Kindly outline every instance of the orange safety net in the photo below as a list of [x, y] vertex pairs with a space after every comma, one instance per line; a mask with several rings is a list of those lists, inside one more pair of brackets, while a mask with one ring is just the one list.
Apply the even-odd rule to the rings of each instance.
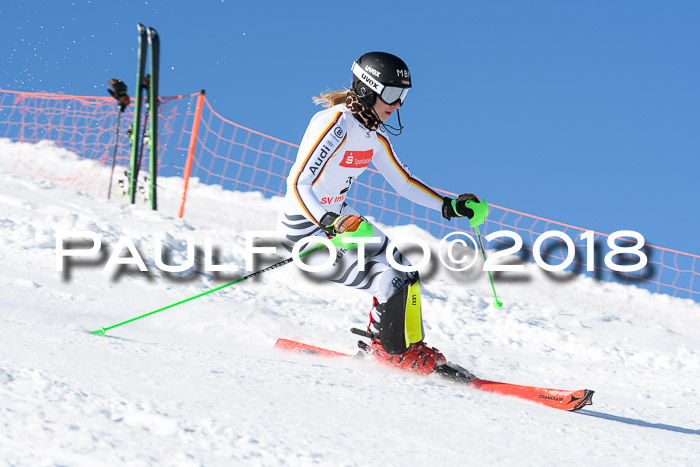
[[[260, 191], [267, 197], [284, 195], [287, 176], [296, 154], [298, 146], [239, 125], [218, 114], [204, 97], [198, 125], [194, 124], [196, 104], [199, 92], [187, 95], [161, 98], [159, 105], [159, 177], [184, 177], [188, 153], [191, 149], [191, 175], [203, 183], [238, 191]], [[584, 229], [490, 204], [490, 216], [481, 229], [484, 236], [502, 229], [516, 233], [523, 239], [523, 247], [510, 258], [529, 263], [534, 257], [533, 245], [544, 232], [556, 230], [566, 234], [575, 243], [575, 256], [567, 271], [583, 274], [598, 280], [636, 285], [651, 291], [700, 301], [700, 256], [646, 244], [642, 250], [648, 258], [648, 265], [638, 272], [617, 272], [604, 265], [604, 255], [610, 251], [606, 234], [594, 232], [590, 234], [595, 246], [595, 270], [587, 271], [587, 241], [581, 238]], [[111, 164], [117, 106], [112, 97], [90, 97], [0, 90], [0, 137], [26, 142], [51, 141], [78, 154], [82, 158], [100, 161], [104, 165]], [[458, 229], [455, 223], [445, 221], [440, 214], [399, 197], [378, 172], [369, 168], [365, 176], [354, 183], [347, 197], [348, 203], [377, 222], [387, 225], [415, 224], [439, 238]], [[99, 196], [106, 195], [107, 180], [96, 176], [94, 163], [74, 173], [47, 173], [36, 160], [21, 158], [5, 171], [48, 180]], [[116, 159], [117, 170], [123, 172], [129, 164], [130, 140], [127, 133], [133, 119], [133, 107], [122, 114], [119, 150]], [[569, 252], [563, 240], [551, 238], [544, 241], [538, 250], [548, 264], [560, 264]], [[613, 260], [618, 264], [633, 264], [638, 260], [634, 254], [621, 254]], [[489, 248], [504, 249], [512, 244], [506, 237], [488, 243]], [[506, 280], [509, 273], [497, 274], [496, 279]], [[562, 281], [562, 273], [553, 272], [552, 277]], [[148, 152], [144, 151], [143, 167], [147, 166]], [[633, 245], [620, 238], [616, 245]], [[199, 128], [194, 136], [192, 128]]]

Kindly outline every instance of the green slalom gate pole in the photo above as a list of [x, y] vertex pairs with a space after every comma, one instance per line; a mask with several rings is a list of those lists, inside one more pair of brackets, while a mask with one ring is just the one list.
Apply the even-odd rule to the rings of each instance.
[[[470, 226], [474, 228], [476, 233], [479, 245], [485, 262], [487, 261], [487, 257], [480, 234], [479, 225], [483, 224], [489, 212], [488, 205], [485, 199], [481, 202], [467, 201], [466, 204], [474, 213], [470, 221]], [[495, 288], [492, 276], [490, 271], [487, 271], [494, 296], [494, 300], [493, 304], [495, 308], [499, 309], [503, 306], [503, 302], [498, 299]]]
[[[107, 327], [103, 327], [91, 333], [95, 335], [105, 335], [106, 331], [110, 330], [146, 317], [198, 298], [244, 281], [285, 265], [293, 261], [293, 256], [284, 260], [231, 282], [209, 290], [169, 305], [113, 325]], [[350, 249], [354, 248], [352, 243], [343, 243], [342, 238], [361, 237], [373, 237], [373, 230], [370, 224], [363, 221], [355, 232], [348, 232], [336, 236], [330, 240], [333, 245], [338, 246], [342, 245], [345, 248]], [[299, 253], [297, 257], [301, 258], [317, 251], [327, 247], [322, 243], [309, 250]]]

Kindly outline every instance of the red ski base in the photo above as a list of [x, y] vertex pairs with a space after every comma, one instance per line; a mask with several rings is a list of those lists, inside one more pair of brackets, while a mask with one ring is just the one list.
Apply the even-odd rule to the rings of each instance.
[[[564, 390], [518, 385], [485, 380], [473, 377], [468, 383], [470, 386], [481, 390], [519, 398], [536, 402], [549, 407], [562, 410], [575, 411], [592, 404], [592, 398], [594, 391], [586, 389], [576, 390]], [[288, 352], [310, 354], [330, 358], [354, 358], [353, 355], [334, 351], [298, 342], [279, 338], [274, 347]]]

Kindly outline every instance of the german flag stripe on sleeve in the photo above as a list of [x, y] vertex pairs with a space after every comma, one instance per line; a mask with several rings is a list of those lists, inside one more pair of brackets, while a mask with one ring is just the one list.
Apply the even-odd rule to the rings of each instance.
[[391, 147], [391, 145], [387, 139], [378, 133], [376, 134], [379, 141], [384, 147], [387, 154], [395, 167], [408, 183], [442, 202], [443, 197], [431, 188], [420, 181], [414, 178], [408, 173], [406, 171], [396, 157]]
[[[342, 116], [342, 112], [338, 112], [327, 126], [321, 131], [320, 135], [314, 143], [304, 159], [298, 172], [295, 176], [293, 186], [294, 196], [308, 219], [314, 222], [318, 225], [318, 221], [314, 217], [304, 202], [297, 188], [299, 178], [306, 168], [311, 158], [321, 143], [331, 130], [338, 122]], [[314, 182], [318, 177], [316, 175]]]

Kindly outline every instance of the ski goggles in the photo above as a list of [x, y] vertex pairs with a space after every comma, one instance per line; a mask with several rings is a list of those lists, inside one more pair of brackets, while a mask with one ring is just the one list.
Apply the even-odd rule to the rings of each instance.
[[374, 79], [370, 74], [370, 73], [362, 69], [356, 61], [353, 62], [352, 71], [357, 78], [368, 86], [374, 92], [380, 97], [382, 101], [388, 105], [393, 105], [400, 101], [402, 105], [410, 87], [386, 86]]

